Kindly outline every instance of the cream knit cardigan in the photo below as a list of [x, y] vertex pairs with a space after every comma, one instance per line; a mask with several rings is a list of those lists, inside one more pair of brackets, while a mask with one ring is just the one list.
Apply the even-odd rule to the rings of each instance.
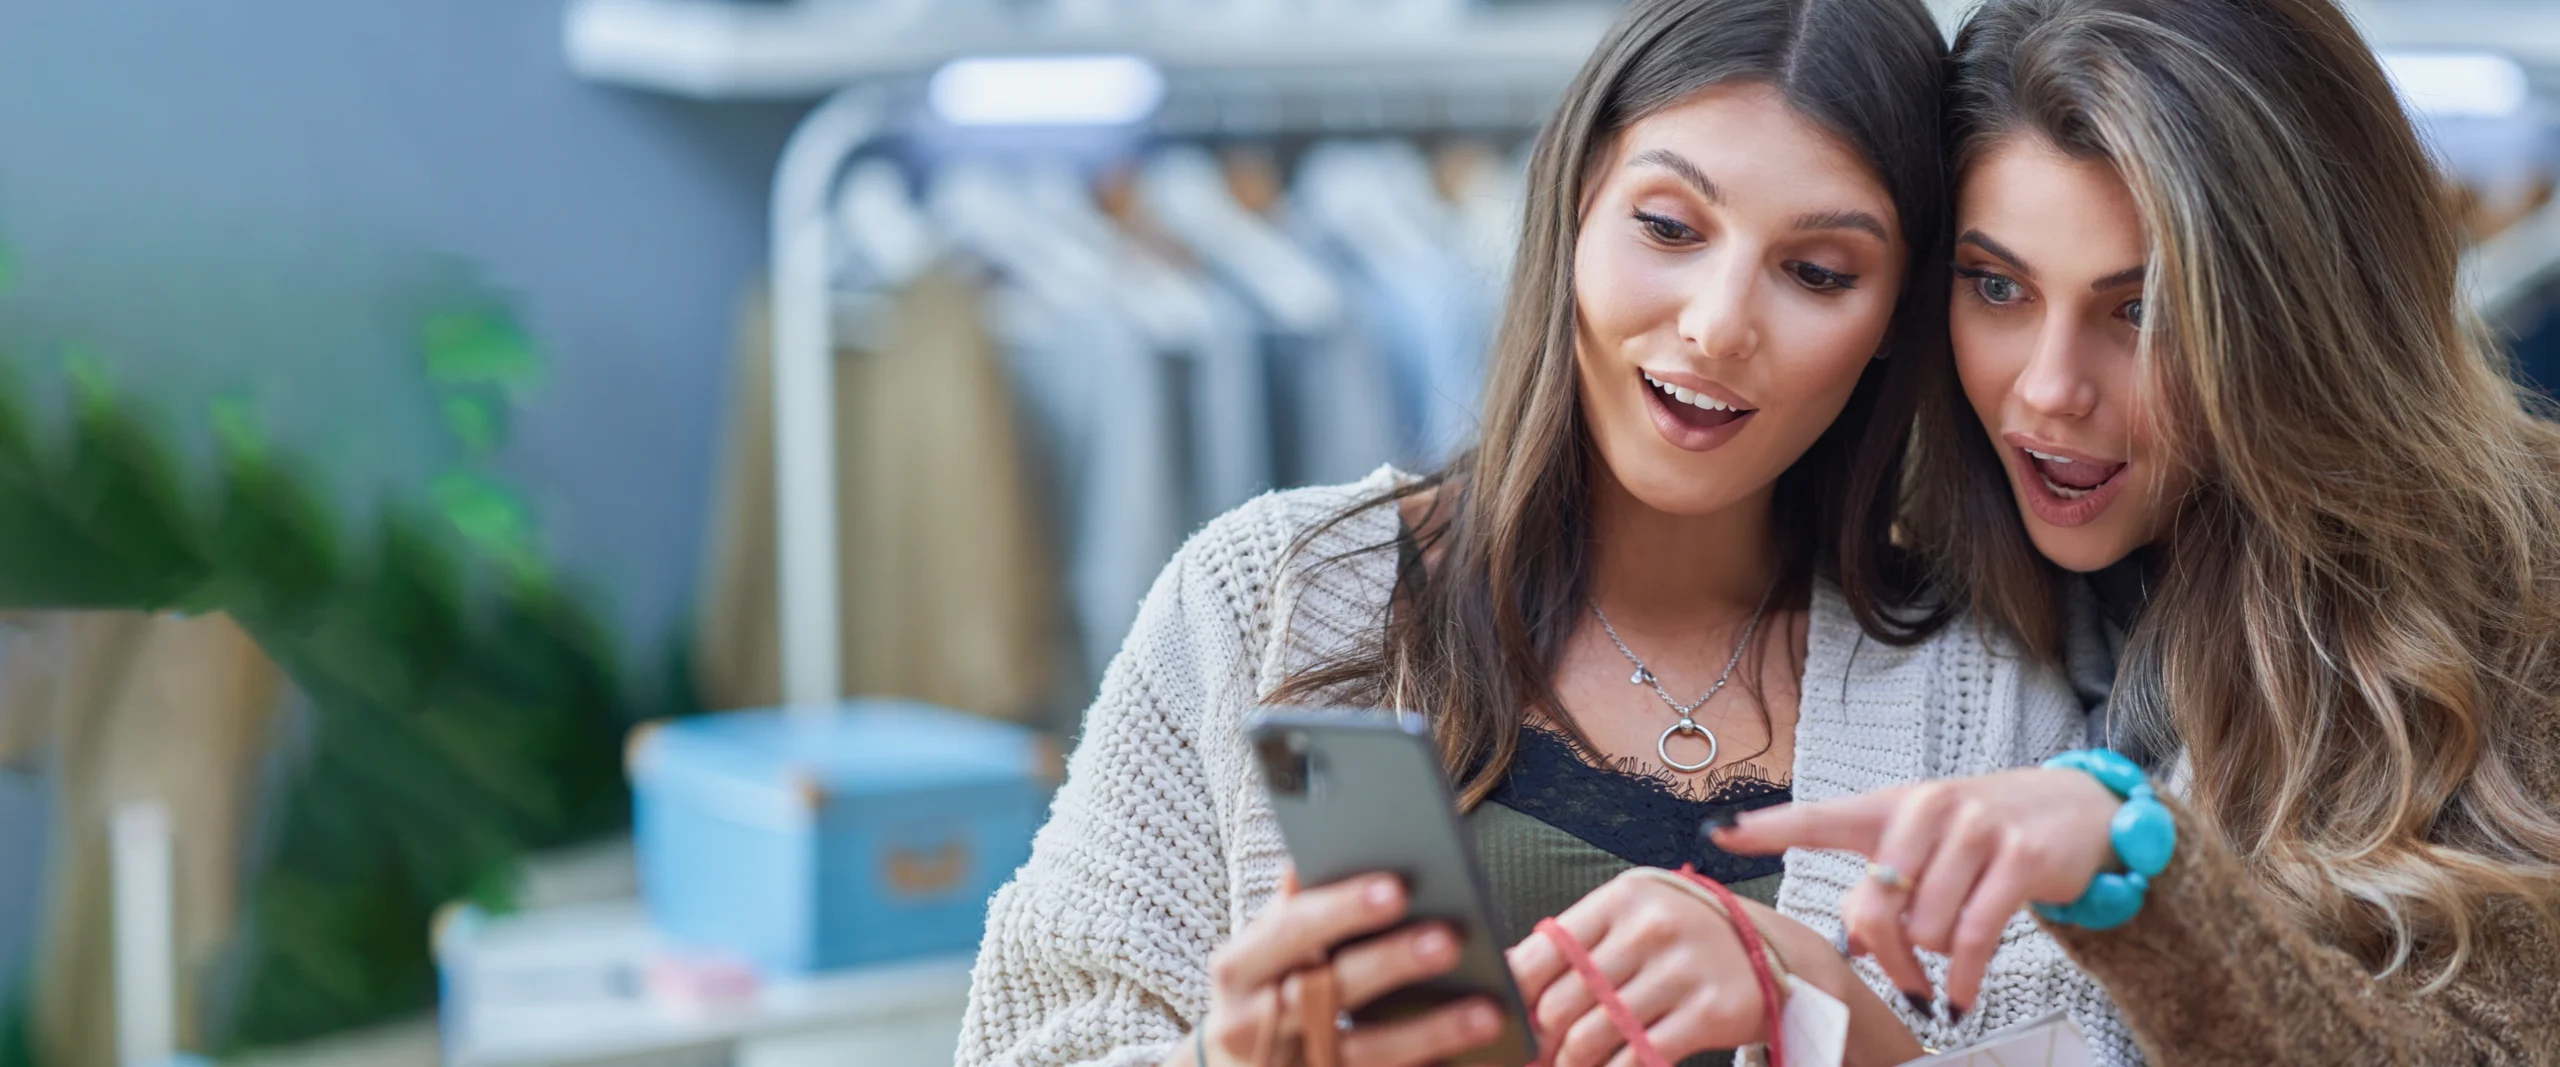
[[[1207, 956], [1273, 896], [1287, 855], [1241, 733], [1258, 697], [1314, 658], [1376, 636], [1392, 589], [1395, 553], [1374, 551], [1326, 568], [1303, 563], [1394, 541], [1400, 528], [1395, 508], [1382, 505], [1328, 530], [1292, 557], [1297, 539], [1353, 502], [1389, 489], [1403, 474], [1384, 468], [1358, 484], [1270, 493], [1217, 519], [1190, 540], [1158, 578], [1106, 676], [1031, 859], [993, 899], [972, 983], [958, 1057], [960, 1065], [1157, 1065], [1208, 1008]], [[2081, 742], [2085, 716], [2065, 678], [1988, 644], [1976, 628], [1961, 623], [1912, 648], [1867, 641], [1837, 590], [1822, 586], [1812, 605], [1793, 768], [1795, 798], [1810, 802], [1924, 779], [1975, 774], [2033, 763]], [[1925, 1043], [1943, 1047], [2062, 1009], [2077, 1019], [2106, 1064], [2139, 1063], [2139, 1054], [2106, 997], [2023, 912], [2008, 925], [1978, 1005], [1959, 1028], [1905, 1015]], [[1780, 909], [1817, 930], [1836, 935], [1841, 898], [1863, 875], [1863, 861], [1846, 854], [1797, 850], [1787, 854]], [[1903, 1002], [1871, 960], [1858, 960], [1860, 975], [1900, 1012]], [[1935, 980], [1945, 960], [1923, 954]]]

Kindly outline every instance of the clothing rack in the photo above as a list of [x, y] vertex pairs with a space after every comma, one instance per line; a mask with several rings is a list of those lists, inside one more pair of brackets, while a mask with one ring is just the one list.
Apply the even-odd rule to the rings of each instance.
[[849, 162], [872, 146], [918, 126], [927, 75], [951, 60], [982, 56], [1106, 55], [1142, 58], [1163, 76], [1163, 103], [1131, 132], [1163, 137], [1338, 135], [1385, 132], [1525, 131], [1536, 124], [1597, 42], [1613, 11], [1584, 6], [1460, 14], [1454, 21], [1394, 26], [1278, 21], [1250, 34], [1233, 26], [1187, 29], [1170, 22], [1119, 28], [1027, 24], [989, 12], [933, 8], [934, 17], [892, 33], [877, 32], [897, 11], [838, 3], [740, 4], [717, 0], [574, 0], [566, 15], [566, 47], [572, 68], [593, 79], [698, 99], [827, 96], [795, 129], [777, 165], [771, 196], [771, 298], [782, 688], [788, 706], [821, 714], [842, 691], [832, 353], [837, 339], [830, 278], [837, 251], [831, 201]]

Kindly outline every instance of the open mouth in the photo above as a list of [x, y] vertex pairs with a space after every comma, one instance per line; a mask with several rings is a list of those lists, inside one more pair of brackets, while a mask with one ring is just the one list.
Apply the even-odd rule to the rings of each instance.
[[1711, 430], [1731, 424], [1754, 413], [1756, 409], [1745, 408], [1723, 402], [1706, 393], [1663, 381], [1648, 373], [1643, 373], [1644, 380], [1656, 393], [1662, 409], [1683, 427], [1702, 431]]
[[2029, 449], [2020, 449], [2026, 454], [2030, 466], [2041, 479], [2046, 490], [2064, 501], [2081, 500], [2107, 486], [2130, 465], [2122, 462], [2105, 463], [2086, 461]]
[[2029, 510], [2046, 522], [2061, 527], [2079, 527], [2098, 520], [2125, 486], [2130, 462], [2098, 459], [2084, 454], [2069, 454], [2052, 450], [2055, 446], [2039, 441], [2040, 447], [2029, 448], [2021, 433], [2007, 439], [2020, 494]]

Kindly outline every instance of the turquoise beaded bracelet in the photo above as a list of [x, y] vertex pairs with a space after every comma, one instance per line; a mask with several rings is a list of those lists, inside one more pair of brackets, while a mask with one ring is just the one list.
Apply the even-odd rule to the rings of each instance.
[[2033, 904], [2035, 913], [2050, 921], [2096, 930], [2112, 929], [2132, 919], [2142, 907], [2150, 880], [2162, 872], [2176, 847], [2177, 835], [2174, 817], [2158, 799], [2142, 768], [2123, 755], [2103, 748], [2065, 752], [2043, 763], [2046, 768], [2068, 768], [2085, 772], [2125, 801], [2111, 820], [2109, 838], [2127, 873], [2097, 873], [2080, 898], [2066, 905]]

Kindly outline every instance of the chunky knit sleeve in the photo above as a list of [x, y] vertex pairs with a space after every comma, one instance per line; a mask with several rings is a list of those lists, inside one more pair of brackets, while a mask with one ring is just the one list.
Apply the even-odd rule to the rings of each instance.
[[[1794, 783], [1797, 802], [1825, 801], [1922, 781], [1966, 777], [2034, 764], [2079, 743], [2086, 720], [2066, 678], [2021, 655], [1999, 635], [1962, 619], [1918, 646], [1892, 646], [1867, 638], [1835, 588], [1819, 587], [1807, 636], [1806, 674], [1800, 699]], [[1912, 1012], [1872, 956], [1852, 960], [1859, 975], [1925, 1044], [1952, 1048], [2061, 1010], [2088, 1036], [2097, 1064], [2120, 1067], [2143, 1062], [2134, 1040], [2099, 986], [2074, 966], [2059, 945], [2022, 912], [2005, 926], [1973, 1011], [1953, 1023], [1935, 1011]], [[1850, 853], [1799, 849], [1788, 852], [1780, 910], [1828, 936], [1840, 933], [1840, 905], [1865, 875], [1865, 859]], [[1948, 960], [1924, 951], [1919, 956], [1935, 987], [1943, 988]]]
[[2350, 955], [2316, 939], [2255, 885], [2236, 852], [2220, 836], [2200, 830], [2192, 813], [2168, 797], [2180, 827], [2178, 850], [2133, 921], [2108, 932], [2044, 924], [2079, 964], [2104, 985], [2153, 1062], [2165, 1064], [2560, 1064], [2560, 951], [2521, 905], [2510, 907], [2479, 934], [2473, 958], [2453, 982], [2434, 990], [2421, 988], [2435, 971], [2425, 953], [2391, 977], [2377, 979]]
[[1207, 957], [1270, 891], [1281, 854], [1240, 731], [1258, 696], [1258, 671], [1272, 642], [1273, 575], [1297, 533], [1347, 495], [1302, 490], [1266, 496], [1215, 521], [1191, 540], [1157, 579], [1088, 712], [1067, 776], [1027, 863], [993, 900], [972, 981], [957, 1062], [963, 1067], [1156, 1064], [1208, 1008]]

